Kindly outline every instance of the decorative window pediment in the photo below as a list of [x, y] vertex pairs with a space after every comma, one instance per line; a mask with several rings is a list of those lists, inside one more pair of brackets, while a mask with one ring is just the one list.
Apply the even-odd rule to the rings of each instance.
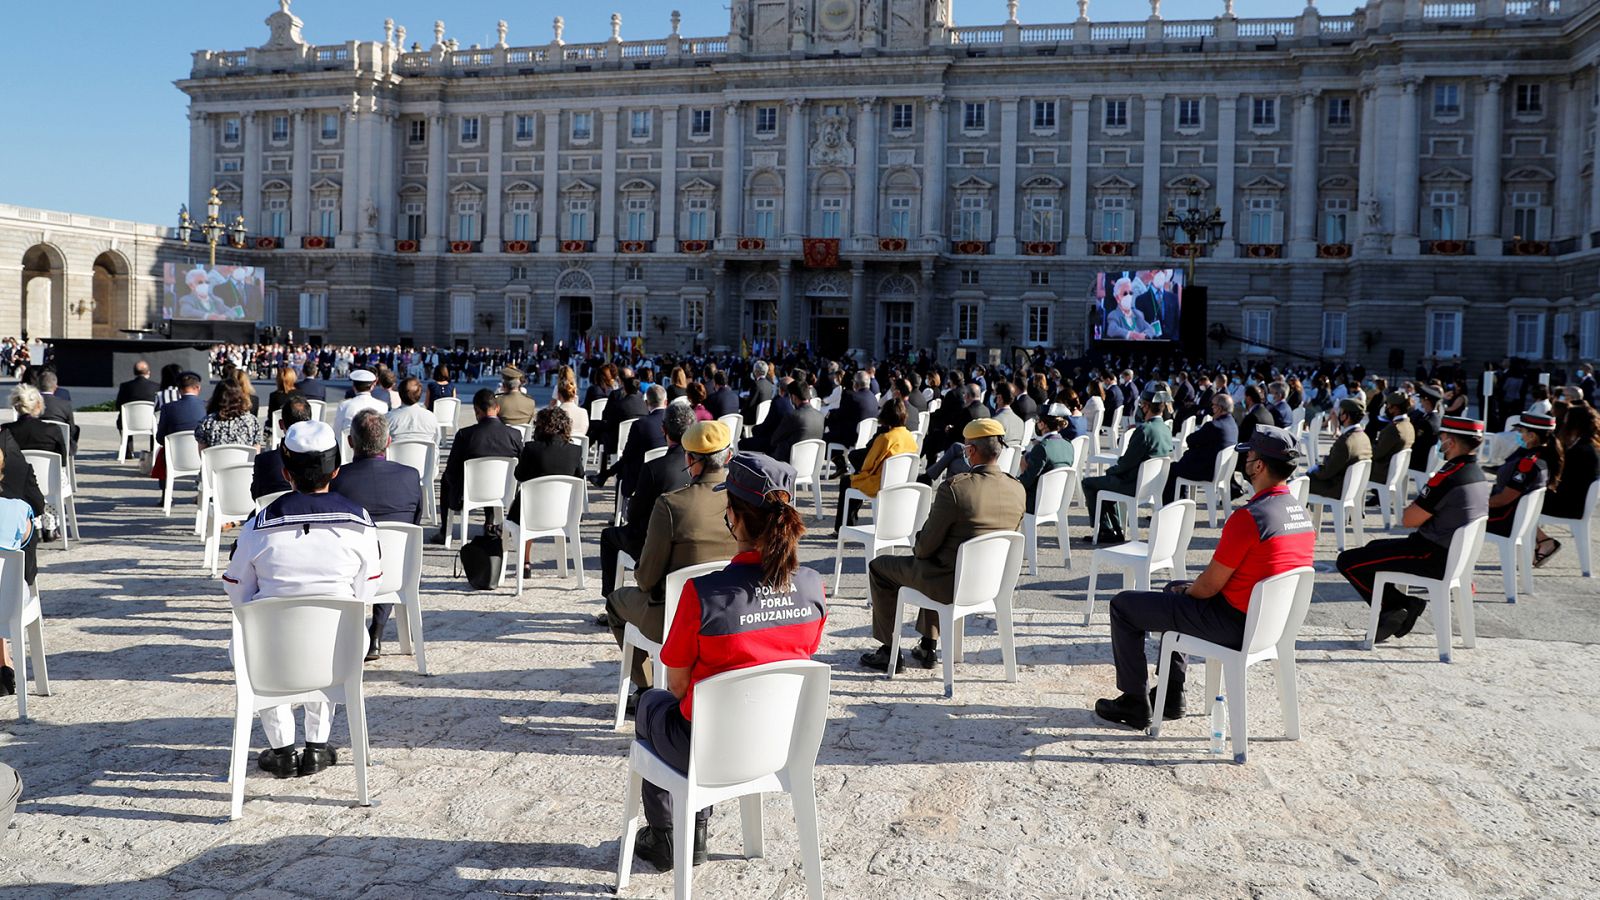
[[1133, 191], [1137, 186], [1127, 179], [1117, 175], [1113, 174], [1093, 184], [1097, 190], [1106, 191]]
[[572, 268], [561, 272], [556, 278], [556, 288], [557, 292], [570, 291], [585, 292], [593, 290], [593, 279], [587, 271], [579, 268]]

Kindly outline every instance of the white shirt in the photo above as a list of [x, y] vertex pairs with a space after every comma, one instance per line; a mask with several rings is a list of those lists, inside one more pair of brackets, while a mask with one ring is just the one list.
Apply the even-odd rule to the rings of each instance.
[[388, 404], [371, 396], [370, 392], [358, 392], [355, 396], [341, 402], [337, 409], [332, 428], [342, 441], [356, 415], [364, 409], [370, 409], [385, 417], [390, 412]]
[[392, 440], [417, 439], [432, 441], [438, 440], [438, 422], [436, 416], [420, 403], [409, 406], [402, 406], [389, 412], [387, 416], [389, 434]]
[[233, 604], [247, 603], [260, 598], [307, 596], [371, 599], [382, 575], [377, 529], [363, 510], [339, 494], [288, 494], [248, 521], [241, 530], [237, 545], [223, 578], [225, 590]]
[[568, 401], [557, 405], [557, 407], [567, 413], [571, 423], [570, 434], [574, 436], [586, 436], [590, 426], [590, 416], [578, 403]]

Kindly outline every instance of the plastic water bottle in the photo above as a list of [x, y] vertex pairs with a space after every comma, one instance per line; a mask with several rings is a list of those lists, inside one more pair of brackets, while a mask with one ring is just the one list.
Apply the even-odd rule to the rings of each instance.
[[1227, 749], [1225, 734], [1225, 709], [1223, 697], [1219, 694], [1215, 698], [1211, 714], [1211, 735], [1210, 754], [1217, 756], [1225, 755]]

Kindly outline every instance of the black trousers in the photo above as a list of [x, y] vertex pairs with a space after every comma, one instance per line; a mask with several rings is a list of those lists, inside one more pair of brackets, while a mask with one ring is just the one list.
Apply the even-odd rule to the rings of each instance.
[[642, 551], [642, 543], [629, 540], [625, 527], [611, 526], [603, 529], [600, 536], [602, 595], [608, 597], [616, 587], [615, 569], [619, 553], [625, 553], [637, 560]]
[[[691, 724], [681, 713], [678, 698], [665, 689], [650, 689], [640, 695], [636, 713], [636, 734], [639, 739], [649, 744], [659, 758], [681, 773], [686, 772], [691, 752]], [[646, 819], [652, 827], [670, 829], [672, 825], [672, 801], [668, 792], [646, 781], [642, 784], [641, 799]], [[696, 812], [697, 824], [709, 820], [711, 809], [707, 807]]]
[[369, 637], [374, 640], [379, 640], [383, 637], [388, 622], [393, 612], [395, 604], [375, 604], [373, 608], [372, 619], [369, 629]]
[[[1246, 614], [1236, 609], [1221, 597], [1200, 598], [1164, 591], [1124, 591], [1114, 596], [1110, 606], [1111, 639], [1117, 686], [1119, 692], [1143, 696], [1149, 692], [1149, 676], [1145, 645], [1147, 634], [1178, 631], [1224, 646], [1237, 649], [1242, 643]], [[1168, 692], [1182, 692], [1186, 679], [1186, 664], [1181, 655], [1174, 653]]]
[[[1371, 604], [1376, 577], [1379, 572], [1400, 572], [1432, 578], [1441, 578], [1448, 560], [1448, 549], [1413, 533], [1402, 538], [1369, 542], [1365, 546], [1344, 551], [1338, 555], [1336, 565], [1338, 570], [1356, 590], [1365, 602]], [[1406, 606], [1407, 596], [1398, 587], [1389, 586], [1382, 600], [1382, 610], [1387, 611]]]

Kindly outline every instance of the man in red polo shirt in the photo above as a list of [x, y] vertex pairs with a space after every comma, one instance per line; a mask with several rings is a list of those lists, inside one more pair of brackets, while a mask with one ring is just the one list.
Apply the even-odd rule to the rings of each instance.
[[[1151, 723], [1154, 691], [1148, 688], [1148, 662], [1145, 655], [1146, 634], [1178, 631], [1235, 649], [1241, 645], [1250, 597], [1257, 582], [1312, 563], [1316, 532], [1303, 505], [1290, 494], [1287, 484], [1301, 458], [1296, 440], [1283, 428], [1259, 424], [1249, 443], [1237, 445], [1244, 458], [1244, 472], [1256, 493], [1243, 507], [1230, 514], [1210, 564], [1196, 582], [1170, 582], [1163, 591], [1119, 593], [1109, 605], [1112, 645], [1119, 697], [1096, 701], [1095, 715], [1110, 722], [1145, 730]], [[1175, 653], [1163, 719], [1182, 718], [1184, 705], [1185, 660]]]

